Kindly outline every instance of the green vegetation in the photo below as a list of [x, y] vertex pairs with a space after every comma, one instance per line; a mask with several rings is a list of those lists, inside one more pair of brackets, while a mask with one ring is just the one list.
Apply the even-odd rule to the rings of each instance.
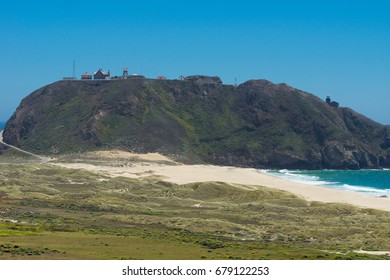
[[183, 161], [256, 167], [302, 169], [320, 169], [324, 168], [339, 169], [375, 168], [390, 166], [389, 129], [347, 108], [333, 108], [315, 96], [282, 84], [273, 84], [264, 80], [252, 80], [235, 87], [227, 85], [189, 81], [138, 79], [104, 81], [60, 81], [33, 92], [23, 100], [22, 105], [10, 120], [4, 135], [6, 142], [36, 153], [50, 155], [112, 148], [141, 152], [158, 152], [175, 157]]
[[0, 164], [0, 259], [390, 259], [390, 257], [355, 253], [356, 250], [377, 251], [390, 251], [390, 213], [338, 204], [310, 203], [289, 193], [263, 188], [253, 188], [216, 182], [179, 185], [162, 181], [152, 176], [141, 180], [118, 177], [113, 178], [81, 170], [59, 168], [55, 165], [30, 163], [26, 164]]

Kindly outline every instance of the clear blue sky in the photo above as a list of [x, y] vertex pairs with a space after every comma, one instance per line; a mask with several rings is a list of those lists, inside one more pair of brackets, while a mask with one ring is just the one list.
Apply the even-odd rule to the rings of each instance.
[[73, 58], [76, 62], [76, 73], [78, 77], [85, 71], [92, 72], [100, 68], [111, 70], [112, 75], [120, 75], [123, 67], [128, 67], [130, 73], [139, 73], [153, 78], [161, 74], [173, 79], [181, 75], [203, 74], [220, 76], [225, 84], [233, 84], [236, 77], [240, 83], [250, 79], [267, 79], [275, 83], [285, 82], [292, 86], [312, 93], [322, 98], [329, 94], [343, 106], [349, 107], [383, 124], [390, 124], [390, 1], [268, 1], [147, 1], [72, 1], [0, 1], [0, 121], [8, 119], [25, 96], [44, 85], [72, 75]]

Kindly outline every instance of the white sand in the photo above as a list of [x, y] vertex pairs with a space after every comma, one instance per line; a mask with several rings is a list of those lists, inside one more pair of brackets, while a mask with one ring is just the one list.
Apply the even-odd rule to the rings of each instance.
[[135, 159], [147, 161], [153, 161], [158, 162], [162, 161], [166, 162], [170, 162], [174, 163], [174, 161], [167, 157], [158, 153], [154, 153], [140, 154], [117, 150], [110, 150], [108, 151], [100, 151], [90, 152], [85, 155], [88, 157], [95, 157], [109, 159]]
[[[140, 161], [127, 166], [120, 167], [98, 166], [90, 164], [78, 163], [55, 163], [57, 165], [69, 168], [84, 169], [105, 174], [113, 177], [120, 176], [135, 178], [139, 178], [153, 175], [160, 176], [163, 180], [179, 184], [198, 182], [216, 181], [237, 184], [247, 185], [256, 188], [256, 186], [262, 186], [290, 192], [299, 196], [309, 201], [330, 202], [345, 203], [365, 208], [369, 208], [390, 211], [390, 199], [386, 198], [379, 198], [353, 192], [344, 191], [327, 188], [288, 181], [265, 173], [256, 169], [250, 168], [225, 167], [209, 165], [170, 165], [158, 163], [158, 161], [167, 161], [174, 163], [172, 160], [158, 154], [151, 154], [143, 155], [117, 152], [120, 154], [107, 154], [111, 157], [130, 157], [148, 161], [145, 162]], [[149, 162], [154, 159], [156, 162]]]

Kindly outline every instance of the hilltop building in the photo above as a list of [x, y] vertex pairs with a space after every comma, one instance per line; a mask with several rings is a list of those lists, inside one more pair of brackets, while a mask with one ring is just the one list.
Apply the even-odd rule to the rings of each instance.
[[331, 101], [331, 100], [330, 96], [327, 96], [325, 101], [326, 101], [327, 104], [332, 107], [337, 108], [339, 107], [339, 103], [335, 101]]
[[109, 79], [110, 77], [110, 71], [108, 70], [109, 71], [104, 71], [101, 69], [100, 69], [94, 73], [94, 79], [96, 80]]
[[128, 69], [126, 66], [124, 69], [123, 67], [123, 72], [122, 77], [126, 79], [128, 76]]
[[92, 74], [90, 74], [87, 72], [85, 72], [85, 73], [81, 75], [81, 79], [84, 80], [92, 80]]

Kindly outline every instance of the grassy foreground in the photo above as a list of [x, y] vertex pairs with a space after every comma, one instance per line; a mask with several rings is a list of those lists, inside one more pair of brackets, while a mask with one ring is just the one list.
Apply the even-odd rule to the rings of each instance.
[[154, 177], [139, 180], [119, 177], [114, 178], [81, 170], [67, 169], [48, 164], [28, 163], [0, 164], [0, 259], [390, 259], [390, 256], [382, 256], [356, 253], [355, 250], [378, 251], [390, 251], [390, 213], [338, 204], [310, 203], [289, 193], [265, 188], [253, 188], [216, 182], [181, 185], [164, 182]]

